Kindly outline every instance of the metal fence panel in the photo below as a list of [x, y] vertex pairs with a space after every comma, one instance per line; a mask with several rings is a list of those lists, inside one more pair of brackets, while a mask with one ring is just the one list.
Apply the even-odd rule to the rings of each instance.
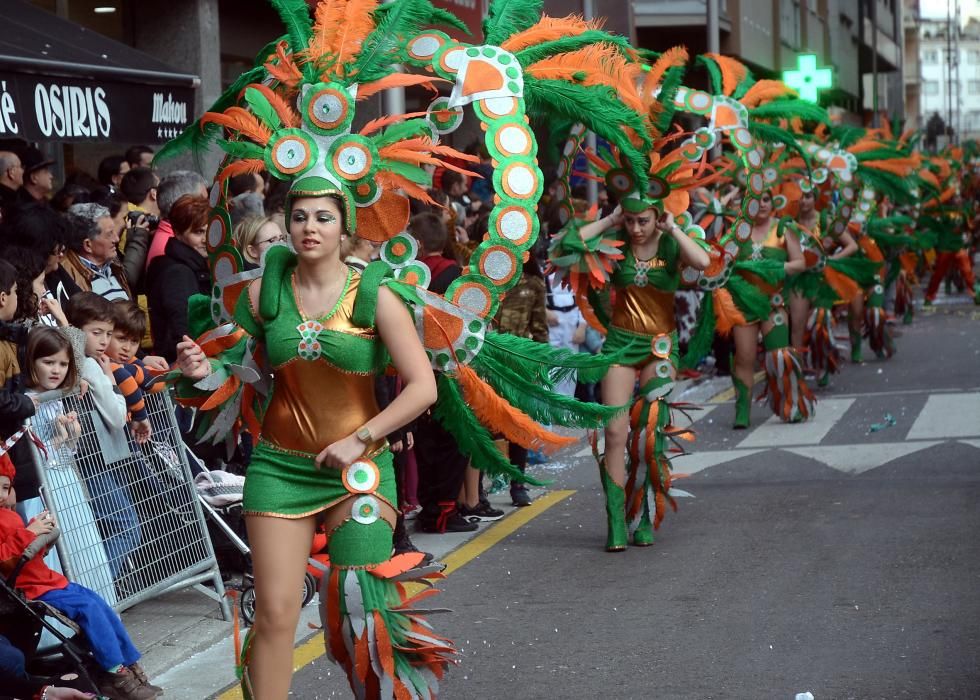
[[[119, 612], [171, 589], [194, 585], [218, 602], [226, 619], [230, 619], [222, 581], [195, 488], [168, 391], [144, 395], [152, 429], [150, 442], [138, 446], [124, 430], [107, 428], [90, 396], [71, 395], [41, 403], [30, 427], [44, 448], [34, 444], [32, 451], [39, 470], [45, 503], [56, 517], [63, 534], [57, 545], [61, 567], [69, 579], [96, 591]], [[211, 581], [213, 591], [198, 584]]]

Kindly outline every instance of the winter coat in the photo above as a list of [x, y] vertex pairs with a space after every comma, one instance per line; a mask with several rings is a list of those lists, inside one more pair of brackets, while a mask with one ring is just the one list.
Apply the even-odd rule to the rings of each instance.
[[176, 360], [176, 345], [188, 331], [188, 300], [195, 294], [209, 295], [211, 286], [207, 258], [177, 238], [168, 241], [163, 255], [154, 259], [147, 272], [146, 285], [153, 341], [154, 353], [163, 357], [170, 363]]

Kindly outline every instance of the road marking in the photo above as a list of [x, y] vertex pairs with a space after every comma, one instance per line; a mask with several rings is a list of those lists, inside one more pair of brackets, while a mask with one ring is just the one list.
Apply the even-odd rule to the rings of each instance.
[[838, 471], [853, 474], [859, 474], [884, 465], [894, 460], [939, 444], [939, 440], [928, 442], [904, 443], [888, 443], [782, 448], [789, 452], [818, 461]]
[[[454, 551], [443, 559], [446, 566], [444, 573], [447, 576], [487, 551], [492, 547], [553, 506], [574, 494], [575, 490], [560, 490], [549, 492], [536, 498], [530, 506], [518, 509], [513, 513]], [[322, 633], [318, 632], [295, 648], [293, 659], [295, 673], [315, 660], [325, 655]], [[218, 700], [243, 700], [243, 695], [238, 684], [218, 694]]]
[[909, 431], [907, 439], [951, 438], [972, 437], [980, 435], [980, 392], [938, 395], [931, 395]]
[[820, 443], [837, 422], [854, 402], [854, 399], [824, 399], [817, 404], [816, 413], [810, 420], [796, 424], [783, 423], [777, 416], [773, 415], [738, 444], [737, 448], [756, 448], [777, 447], [793, 445], [815, 445]]
[[980, 440], [959, 440], [960, 443], [966, 444], [976, 448], [980, 450]]
[[732, 449], [732, 450], [697, 452], [678, 456], [671, 460], [672, 464], [672, 471], [678, 474], [693, 474], [712, 467], [743, 457], [763, 452], [765, 449]]
[[[709, 400], [708, 403], [715, 403], [713, 404], [724, 403], [733, 400], [735, 396], [735, 388], [733, 386], [724, 390]], [[754, 374], [753, 380], [753, 384], [759, 383], [765, 376], [765, 371], [759, 371]]]

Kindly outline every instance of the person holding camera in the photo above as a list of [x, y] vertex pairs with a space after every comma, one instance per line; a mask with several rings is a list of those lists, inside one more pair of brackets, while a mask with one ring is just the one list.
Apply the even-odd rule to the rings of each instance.
[[150, 240], [160, 221], [160, 210], [157, 201], [157, 189], [160, 179], [150, 167], [135, 167], [124, 174], [120, 186], [120, 191], [128, 202], [129, 210], [126, 221], [125, 239], [121, 241], [122, 253], [122, 265], [129, 282], [134, 288], [139, 287], [146, 267], [146, 262]]

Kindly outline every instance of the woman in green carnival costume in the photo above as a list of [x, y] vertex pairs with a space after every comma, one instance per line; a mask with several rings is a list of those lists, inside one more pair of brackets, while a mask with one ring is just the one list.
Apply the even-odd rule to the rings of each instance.
[[[414, 605], [432, 592], [408, 597], [403, 582], [438, 577], [441, 566], [422, 566], [422, 553], [391, 554], [396, 501], [391, 454], [382, 437], [433, 403], [432, 414], [456, 439], [461, 450], [490, 472], [530, 482], [495, 449], [492, 432], [528, 448], [553, 450], [576, 441], [541, 427], [543, 423], [596, 429], [620, 410], [555, 395], [552, 382], [583, 370], [602, 372], [608, 359], [572, 353], [489, 330], [502, 295], [518, 283], [522, 258], [538, 237], [534, 209], [544, 187], [526, 105], [537, 114], [576, 118], [638, 160], [645, 140], [642, 116], [621, 104], [634, 85], [623, 70], [632, 55], [627, 42], [575, 17], [558, 20], [541, 17], [541, 0], [491, 2], [480, 49], [457, 42], [429, 25], [463, 26], [456, 18], [425, 1], [321, 0], [312, 19], [306, 0], [272, 0], [288, 30], [169, 150], [215, 142], [229, 155], [217, 177], [208, 245], [214, 287], [212, 299], [195, 299], [192, 314], [198, 338], [180, 343], [179, 369], [170, 376], [183, 403], [201, 408], [203, 439], [232, 441], [243, 423], [258, 440], [246, 480], [244, 504], [255, 566], [257, 619], [242, 645], [239, 674], [246, 699], [279, 700], [288, 696], [300, 587], [316, 516], [325, 518], [331, 566], [321, 585], [321, 614], [328, 656], [342, 666], [357, 698], [436, 697], [439, 681], [456, 651], [450, 641], [438, 636]], [[460, 125], [467, 104], [481, 122], [493, 160], [495, 199], [486, 236], [474, 252], [469, 266], [442, 296], [428, 291], [429, 269], [416, 259], [417, 243], [405, 233], [409, 196], [428, 202], [426, 164], [460, 170], [456, 163], [475, 160], [437, 141]], [[231, 242], [225, 181], [233, 174], [263, 170], [291, 184], [286, 213], [293, 252], [280, 245], [266, 252], [264, 272], [247, 272]], [[426, 112], [377, 118], [353, 132], [356, 101], [392, 88], [423, 84], [435, 92], [436, 80], [455, 85], [451, 97], [437, 96]], [[380, 259], [359, 273], [342, 265], [340, 240], [354, 234], [381, 244]], [[391, 365], [405, 378], [406, 389], [382, 412], [374, 402], [373, 377]], [[397, 71], [399, 63], [425, 72], [419, 75]]]
[[[775, 216], [771, 191], [765, 191], [759, 199], [758, 211], [752, 222], [750, 238], [739, 246], [736, 261], [773, 261], [782, 265], [769, 280], [751, 272], [743, 272], [743, 277], [771, 300], [771, 311], [768, 317], [746, 316], [744, 324], [736, 324], [732, 330], [735, 347], [732, 376], [736, 391], [736, 412], [734, 428], [745, 429], [750, 425], [751, 393], [759, 335], [761, 331], [764, 346], [768, 350], [789, 346], [789, 330], [784, 303], [782, 279], [786, 276], [802, 272], [806, 266], [796, 232], [781, 229]], [[787, 396], [788, 405], [775, 412], [784, 420], [797, 421], [809, 416], [798, 407], [807, 403], [808, 388], [800, 383], [800, 396]], [[777, 376], [767, 371], [770, 377]]]
[[[679, 148], [665, 150], [675, 137], [655, 141], [654, 164], [649, 173], [649, 189], [641, 195], [639, 178], [634, 176], [615, 148], [586, 154], [596, 177], [603, 179], [610, 194], [620, 200], [613, 214], [588, 224], [572, 219], [552, 244], [550, 255], [553, 264], [565, 274], [580, 296], [589, 284], [615, 296], [611, 308], [594, 292], [588, 318], [604, 327], [606, 338], [601, 352], [613, 362], [601, 382], [602, 402], [613, 407], [631, 403], [638, 380], [640, 393], [628, 415], [619, 416], [606, 424], [604, 456], [599, 461], [607, 518], [606, 551], [623, 551], [631, 537], [635, 546], [653, 545], [653, 531], [663, 519], [670, 496], [670, 466], [666, 451], [671, 415], [666, 398], [672, 390], [679, 356], [674, 300], [683, 267], [703, 271], [711, 261], [705, 247], [689, 233], [704, 237], [701, 228], [684, 229], [673, 219], [676, 212], [687, 224], [688, 190], [705, 181], [694, 176], [700, 153]], [[577, 151], [579, 135], [574, 134], [565, 153]]]
[[[290, 666], [298, 609], [286, 603], [300, 586], [303, 572], [292, 564], [307, 557], [318, 513], [324, 512], [330, 537], [331, 564], [337, 566], [384, 562], [390, 558], [390, 528], [394, 527], [397, 502], [391, 454], [383, 437], [422, 413], [436, 398], [435, 381], [410, 314], [391, 290], [370, 284], [340, 259], [340, 245], [350, 232], [344, 191], [325, 177], [312, 176], [296, 181], [287, 200], [287, 223], [295, 257], [282, 247], [269, 251], [264, 277], [251, 283], [239, 302], [235, 321], [263, 347], [276, 382], [262, 425], [262, 437], [253, 454], [246, 482], [244, 503], [256, 581], [258, 630], [249, 651], [250, 677], [255, 698], [284, 696], [290, 677], [279, 670]], [[403, 392], [382, 412], [374, 400], [373, 376], [383, 368], [387, 354], [404, 381]], [[203, 380], [212, 369], [196, 344], [187, 337], [180, 345], [180, 366], [189, 379]], [[368, 304], [376, 306], [370, 323], [355, 322], [355, 308], [369, 314]], [[331, 406], [330, 421], [322, 420], [321, 410]], [[452, 650], [445, 642], [438, 644], [443, 654]], [[373, 537], [375, 529], [386, 536]]]
[[[662, 431], [669, 425], [669, 411], [664, 400], [672, 388], [679, 352], [674, 311], [674, 294], [678, 287], [682, 265], [703, 271], [709, 263], [708, 252], [676, 224], [672, 214], [662, 209], [662, 203], [638, 197], [625, 198], [612, 215], [577, 229], [583, 245], [602, 235], [624, 242], [625, 257], [616, 265], [609, 281], [616, 292], [603, 353], [609, 355], [620, 355], [622, 359], [608, 369], [601, 385], [603, 403], [614, 407], [630, 403], [638, 379], [640, 399], [630, 416], [623, 415], [610, 421], [605, 428], [605, 457], [600, 467], [608, 521], [607, 551], [623, 551], [627, 543], [627, 518], [630, 522], [634, 546], [653, 544], [649, 500], [651, 491], [655, 501], [654, 524], [659, 525], [670, 486], [669, 466], [663, 454], [664, 437], [660, 435], [659, 463], [647, 463], [647, 474], [638, 475], [640, 451], [649, 449], [639, 441], [645, 429]], [[627, 484], [626, 455], [628, 438], [632, 437], [629, 480]]]

